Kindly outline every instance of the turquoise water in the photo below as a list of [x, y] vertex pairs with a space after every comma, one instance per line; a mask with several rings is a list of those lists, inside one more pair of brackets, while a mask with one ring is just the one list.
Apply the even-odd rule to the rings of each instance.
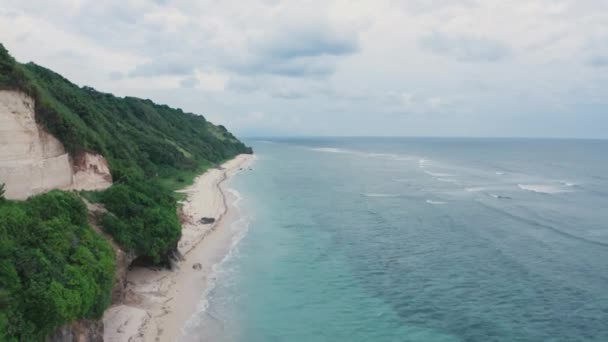
[[246, 233], [228, 258], [215, 270], [216, 285], [207, 296], [208, 304], [190, 321], [185, 340], [249, 341], [608, 341], [608, 141], [472, 139], [291, 139], [250, 141], [259, 158], [251, 171], [243, 172], [230, 183], [240, 194], [241, 220], [234, 225]]

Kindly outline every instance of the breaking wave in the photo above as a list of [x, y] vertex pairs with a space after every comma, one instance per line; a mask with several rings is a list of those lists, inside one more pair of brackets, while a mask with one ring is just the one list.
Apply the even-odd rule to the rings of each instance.
[[321, 147], [319, 148], [311, 148], [312, 151], [322, 152], [329, 153], [355, 153], [355, 152], [343, 149], [330, 147]]
[[401, 196], [399, 194], [383, 193], [364, 193], [363, 196], [368, 197], [397, 197]]
[[523, 190], [539, 193], [548, 194], [552, 194], [565, 193], [572, 192], [572, 190], [561, 188], [563, 187], [547, 184], [518, 184], [518, 187]]

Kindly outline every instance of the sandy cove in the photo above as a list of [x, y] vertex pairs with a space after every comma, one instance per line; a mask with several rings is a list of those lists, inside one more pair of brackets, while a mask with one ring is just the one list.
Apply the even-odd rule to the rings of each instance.
[[[241, 169], [246, 169], [255, 157], [251, 155], [240, 155], [223, 164], [221, 169], [214, 168], [197, 177], [193, 185], [181, 191], [187, 193], [187, 198], [183, 204], [183, 212], [188, 218], [188, 222], [183, 225], [181, 238], [178, 247], [184, 258], [174, 270], [141, 268], [130, 270], [127, 276], [127, 292], [125, 303], [111, 307], [104, 314], [104, 342], [143, 342], [176, 341], [182, 333], [182, 329], [188, 320], [195, 312], [208, 284], [208, 278], [213, 265], [221, 261], [228, 251], [233, 238], [233, 233], [225, 227], [231, 223], [223, 219], [228, 209], [223, 182]], [[198, 222], [203, 216], [216, 218], [215, 223], [205, 225]]]

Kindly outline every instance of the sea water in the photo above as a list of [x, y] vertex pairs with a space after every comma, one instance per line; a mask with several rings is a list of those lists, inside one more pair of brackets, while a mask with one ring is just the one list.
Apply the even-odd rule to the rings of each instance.
[[276, 139], [251, 141], [258, 158], [251, 170], [245, 170], [229, 184], [239, 196], [240, 219], [231, 228], [243, 231], [242, 238], [211, 276], [215, 284], [203, 300], [205, 304], [190, 320], [182, 340], [252, 342], [291, 341], [608, 341], [608, 141], [507, 139], [415, 139], [330, 138], [324, 139]]

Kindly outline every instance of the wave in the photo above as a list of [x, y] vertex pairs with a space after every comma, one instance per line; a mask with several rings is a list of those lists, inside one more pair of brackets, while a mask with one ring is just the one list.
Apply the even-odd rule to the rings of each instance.
[[238, 255], [240, 243], [248, 233], [251, 221], [250, 216], [244, 215], [230, 224], [230, 229], [238, 231], [231, 238], [229, 247], [227, 251], [220, 260], [212, 265], [211, 269], [206, 277], [207, 284], [203, 291], [202, 296], [198, 303], [196, 311], [186, 322], [181, 332], [180, 339], [193, 333], [192, 329], [200, 325], [204, 317], [203, 315], [211, 316], [208, 311], [211, 305], [211, 297], [218, 284], [218, 281], [225, 277], [233, 270], [227, 269], [227, 263]]
[[446, 202], [441, 201], [437, 201], [428, 199], [427, 198], [426, 203], [435, 205], [439, 205], [446, 204]]
[[391, 159], [397, 161], [410, 161], [416, 158], [412, 156], [398, 154], [388, 153], [364, 152], [345, 149], [333, 147], [319, 147], [317, 148], [310, 148], [310, 150], [318, 152], [356, 155], [364, 157], [375, 158], [382, 158]]
[[453, 177], [456, 175], [445, 173], [440, 173], [428, 171], [423, 171], [427, 174], [434, 177]]
[[322, 147], [318, 148], [311, 148], [312, 151], [322, 152], [329, 153], [355, 153], [352, 151], [347, 150], [343, 149], [330, 147]]
[[421, 159], [418, 161], [419, 167], [420, 168], [424, 168], [426, 163], [427, 163], [431, 160], [425, 159]]
[[471, 187], [463, 189], [468, 192], [479, 192], [488, 190], [488, 188], [484, 187]]
[[453, 183], [458, 183], [458, 181], [454, 179], [442, 178], [437, 178], [435, 179], [442, 182]]
[[497, 199], [512, 199], [512, 197], [504, 195], [495, 194], [491, 194], [489, 195]]
[[236, 190], [232, 188], [227, 188], [226, 191], [230, 193], [234, 198], [233, 202], [230, 204], [236, 208], [239, 208], [239, 204], [243, 198], [241, 194]]
[[400, 195], [400, 194], [382, 193], [364, 193], [363, 196], [368, 197], [399, 197]]
[[396, 154], [378, 153], [366, 153], [365, 155], [369, 156], [370, 157], [386, 157], [394, 159], [400, 156]]
[[565, 189], [561, 187], [553, 185], [545, 184], [518, 184], [518, 187], [523, 190], [534, 192], [536, 193], [551, 194], [565, 193], [572, 192], [572, 190]]
[[415, 159], [415, 157], [409, 156], [399, 155], [395, 155], [393, 158], [394, 160], [399, 161], [411, 161]]

